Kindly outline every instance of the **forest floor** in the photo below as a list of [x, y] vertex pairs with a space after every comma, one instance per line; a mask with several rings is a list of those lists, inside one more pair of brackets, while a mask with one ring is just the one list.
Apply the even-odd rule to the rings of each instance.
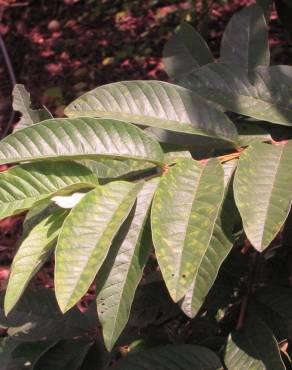
[[[185, 19], [202, 31], [216, 57], [218, 54], [221, 36], [228, 21], [234, 12], [244, 6], [251, 4], [253, 0], [209, 1], [210, 5], [207, 10], [203, 8], [201, 1], [179, 0], [166, 1], [160, 0], [101, 0], [97, 1], [87, 0], [0, 0], [0, 31], [5, 43], [17, 81], [24, 84], [31, 93], [35, 106], [45, 105], [58, 117], [62, 116], [65, 105], [84, 92], [103, 84], [121, 80], [144, 79], [153, 79], [168, 80], [167, 76], [163, 69], [162, 54], [163, 46], [181, 20]], [[21, 231], [23, 215], [6, 219], [0, 222], [0, 287], [4, 288], [8, 276], [11, 260], [16, 250]], [[292, 64], [292, 42], [273, 12], [270, 27], [270, 42], [273, 63]], [[11, 110], [11, 83], [1, 55], [0, 57], [0, 134], [7, 124]], [[35, 282], [51, 287], [53, 283], [51, 264], [36, 276]]]

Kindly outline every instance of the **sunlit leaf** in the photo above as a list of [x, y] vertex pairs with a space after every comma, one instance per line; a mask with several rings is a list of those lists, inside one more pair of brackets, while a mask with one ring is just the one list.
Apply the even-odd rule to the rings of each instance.
[[262, 143], [255, 143], [248, 148], [241, 154], [234, 182], [234, 190], [235, 200], [243, 221], [243, 226], [246, 234], [251, 243], [257, 250], [261, 251], [268, 247], [280, 230], [288, 215], [291, 206], [292, 198], [291, 186], [292, 180], [292, 140], [287, 143], [277, 145], [273, 145]]
[[200, 96], [185, 88], [168, 83], [159, 81], [127, 81], [109, 84], [99, 87], [83, 95], [75, 100], [66, 108], [65, 113], [71, 117], [85, 116], [118, 118], [138, 125], [151, 126], [171, 131], [210, 137], [229, 142], [234, 144], [237, 139], [237, 133], [232, 123], [224, 113], [203, 100]]
[[174, 301], [180, 300], [187, 292], [197, 272], [199, 264], [208, 247], [223, 196], [224, 187], [223, 168], [217, 160], [210, 160], [206, 166], [192, 160], [187, 159], [180, 161], [163, 176], [154, 197], [151, 218], [153, 240], [157, 257], [165, 282]]
[[0, 143], [0, 164], [28, 161], [52, 160], [81, 159], [117, 158], [124, 159], [137, 159], [161, 164], [163, 157], [162, 151], [158, 143], [152, 139], [141, 130], [131, 124], [117, 120], [88, 118], [65, 119], [51, 119], [20, 130], [4, 138]]
[[103, 186], [99, 186], [95, 189], [87, 193], [71, 211], [64, 223], [58, 239], [56, 250], [55, 277], [55, 289], [58, 302], [63, 313], [71, 308], [87, 291], [95, 276], [105, 259], [110, 248], [112, 240], [129, 213], [134, 203], [142, 184], [136, 184], [120, 181], [116, 181]]

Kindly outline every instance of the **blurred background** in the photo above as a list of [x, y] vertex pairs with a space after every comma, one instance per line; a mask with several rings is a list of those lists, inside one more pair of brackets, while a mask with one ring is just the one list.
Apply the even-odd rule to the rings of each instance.
[[[239, 9], [255, 2], [251, 0], [99, 0], [0, 0], [0, 32], [10, 58], [11, 68], [14, 72], [16, 81], [24, 84], [31, 93], [35, 105], [45, 104], [58, 116], [62, 116], [64, 105], [82, 93], [99, 85], [120, 80], [137, 79], [156, 79], [167, 80], [161, 57], [163, 45], [183, 19], [186, 20], [200, 31], [208, 41], [213, 53], [218, 56], [221, 35], [232, 14]], [[283, 28], [275, 12], [272, 14], [270, 40], [274, 62], [291, 63], [291, 45], [288, 34]], [[3, 59], [3, 51], [0, 51], [0, 119], [2, 126], [7, 120], [7, 114], [10, 110], [12, 82]]]
[[[98, 0], [0, 0], [0, 137], [4, 134], [10, 120], [17, 121], [17, 115], [12, 115], [11, 102], [11, 93], [14, 82], [24, 84], [31, 94], [34, 106], [46, 105], [55, 116], [62, 117], [64, 106], [77, 96], [99, 85], [120, 80], [143, 79], [152, 79], [169, 80], [163, 68], [162, 57], [162, 47], [183, 19], [199, 30], [207, 40], [215, 56], [218, 56], [221, 35], [230, 17], [238, 10], [255, 2], [255, 0]], [[291, 40], [292, 18], [292, 0], [276, 0], [277, 11], [272, 10], [270, 25], [270, 43], [273, 63], [292, 64], [292, 44]], [[14, 252], [14, 245], [21, 231], [21, 217], [13, 217], [0, 222], [0, 283], [7, 277], [11, 256]], [[258, 0], [259, 3], [266, 3], [271, 0]]]

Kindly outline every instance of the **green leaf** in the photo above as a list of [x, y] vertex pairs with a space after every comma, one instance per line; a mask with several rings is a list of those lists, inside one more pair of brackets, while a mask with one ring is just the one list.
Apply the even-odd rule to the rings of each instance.
[[236, 126], [238, 131], [239, 137], [238, 142], [241, 147], [249, 146], [250, 145], [255, 142], [271, 142], [272, 138], [270, 134], [264, 129], [260, 126], [254, 123], [252, 123], [240, 122], [240, 121], [235, 123]]
[[163, 60], [166, 71], [171, 78], [178, 78], [182, 75], [201, 65], [212, 63], [214, 59], [210, 50], [206, 42], [196, 30], [192, 26], [185, 22], [183, 22], [176, 33], [172, 36], [164, 46], [163, 55]]
[[54, 342], [46, 341], [42, 341], [25, 343], [18, 341], [13, 338], [8, 337], [4, 339], [1, 343], [0, 348], [0, 352], [1, 370], [30, 370], [34, 369], [34, 366], [41, 356], [54, 345]]
[[180, 300], [187, 292], [197, 272], [198, 263], [206, 252], [223, 197], [224, 186], [223, 175], [223, 169], [219, 161], [213, 159], [205, 166], [193, 160], [186, 159], [179, 162], [163, 176], [154, 197], [151, 216], [153, 240], [158, 261], [163, 276], [169, 291], [174, 301]]
[[83, 95], [74, 101], [66, 108], [65, 113], [69, 116], [93, 116], [117, 118], [134, 123], [138, 125], [151, 126], [167, 130], [201, 136], [206, 136], [215, 138], [234, 143], [237, 138], [237, 133], [232, 123], [225, 114], [205, 101], [198, 95], [185, 88], [168, 83], [159, 81], [127, 81], [109, 84], [97, 88]]
[[182, 150], [188, 149], [195, 153], [199, 156], [203, 156], [204, 158], [212, 156], [209, 154], [215, 150], [229, 149], [234, 148], [234, 142], [233, 144], [230, 142], [205, 136], [196, 136], [189, 134], [182, 133], [169, 131], [158, 128], [151, 127], [147, 127], [144, 131], [150, 136], [161, 143], [169, 145], [174, 145]]
[[233, 15], [224, 32], [221, 44], [220, 58], [223, 63], [230, 63], [244, 67], [248, 72], [252, 72], [257, 66], [264, 65], [268, 66], [270, 62], [270, 56], [268, 40], [268, 29], [263, 11], [258, 5], [254, 4], [254, 5], [247, 7]]
[[145, 170], [148, 170], [154, 168], [154, 165], [152, 163], [135, 160], [125, 160], [103, 159], [98, 160], [100, 161], [84, 160], [83, 163], [85, 165], [89, 168], [95, 173], [98, 178], [103, 179], [110, 179], [119, 178], [128, 175], [133, 175]]
[[17, 304], [7, 316], [4, 314], [4, 292], [1, 293], [0, 300], [0, 326], [8, 328], [8, 334], [23, 341], [36, 341], [45, 338], [52, 341], [64, 339], [82, 335], [90, 329], [88, 322], [80, 311], [76, 307], [64, 315], [59, 310], [54, 292], [50, 289], [39, 288], [28, 289]]
[[18, 111], [23, 115], [21, 119], [18, 123], [14, 131], [27, 127], [44, 120], [52, 118], [52, 116], [48, 110], [45, 107], [41, 109], [36, 110], [32, 110], [30, 106], [31, 106], [30, 95], [25, 88], [24, 85], [16, 84], [14, 88], [12, 93], [13, 97], [13, 110]]
[[242, 330], [232, 333], [228, 340], [225, 356], [225, 363], [228, 369], [233, 370], [285, 370], [285, 367], [281, 359], [281, 357], [277, 342], [270, 328], [257, 316], [253, 314], [246, 317], [244, 327]]
[[292, 92], [290, 87], [292, 83], [292, 66], [281, 65], [266, 67], [265, 66], [257, 67], [253, 72], [253, 84], [250, 83], [245, 69], [235, 65], [228, 65], [219, 63], [204, 66], [192, 72], [181, 81], [182, 85], [198, 93], [206, 99], [222, 106], [226, 109], [231, 111], [265, 121], [288, 126], [292, 126], [292, 108], [291, 104]]
[[245, 150], [240, 157], [239, 164], [236, 173], [234, 183], [234, 189], [235, 201], [243, 221], [243, 226], [248, 239], [257, 250], [261, 251], [268, 247], [280, 230], [286, 219], [291, 208], [292, 194], [291, 190], [292, 176], [292, 140], [285, 144], [273, 145], [262, 143], [255, 143]]
[[56, 250], [55, 277], [55, 287], [56, 295], [61, 311], [65, 312], [69, 309], [85, 294], [106, 257], [110, 248], [112, 240], [122, 224], [125, 220], [134, 204], [137, 194], [143, 184], [136, 184], [120, 181], [116, 181], [103, 186], [99, 186], [95, 189], [87, 193], [70, 213], [64, 223], [58, 239]]
[[232, 234], [233, 228], [234, 218], [233, 216], [236, 210], [233, 198], [232, 189], [232, 177], [238, 161], [234, 160], [226, 163], [224, 166], [225, 182], [224, 198], [219, 211], [214, 227], [211, 239], [200, 259], [196, 260], [194, 263], [196, 267], [196, 272], [194, 280], [182, 303], [182, 308], [186, 315], [193, 318], [198, 312], [202, 305], [218, 274], [219, 269], [232, 248], [234, 242], [234, 238]]
[[273, 285], [275, 286], [270, 286], [262, 289], [257, 292], [255, 296], [256, 300], [263, 304], [274, 311], [281, 316], [282, 319], [286, 324], [292, 335], [292, 302], [291, 289], [289, 288]]
[[88, 168], [77, 163], [71, 162], [47, 162], [45, 163], [27, 163], [14, 167], [7, 171], [0, 174], [0, 219], [25, 211], [34, 205], [38, 202], [51, 198], [54, 194], [62, 194], [85, 188], [92, 188], [98, 185], [98, 180]]
[[146, 351], [130, 354], [118, 362], [110, 369], [115, 370], [182, 370], [180, 369], [187, 370], [222, 370], [222, 365], [216, 354], [210, 350], [204, 347], [193, 345], [167, 345], [154, 348]]
[[163, 153], [158, 143], [152, 139], [141, 130], [134, 126], [128, 123], [120, 121], [108, 119], [98, 119], [86, 118], [66, 119], [53, 119], [41, 122], [32, 126], [18, 131], [4, 138], [0, 143], [0, 164], [11, 163], [22, 161], [37, 161], [49, 159], [56, 159], [60, 160], [73, 159], [93, 159], [106, 158], [137, 159], [161, 164], [163, 157]]
[[43, 219], [37, 226], [32, 229], [28, 235], [23, 241], [14, 258], [11, 268], [10, 275], [6, 292], [4, 306], [6, 315], [8, 314], [18, 301], [32, 277], [36, 274], [45, 262], [52, 251], [55, 242], [59, 233], [60, 229], [67, 214], [67, 212], [63, 210], [58, 210]]
[[90, 341], [82, 339], [66, 339], [68, 340], [63, 340], [58, 343], [53, 347], [38, 360], [33, 370], [79, 370], [90, 347], [92, 343]]
[[273, 4], [273, 0], [256, 0], [256, 4], [261, 7], [265, 15], [265, 17], [268, 24], [270, 18], [270, 14], [272, 10]]
[[24, 219], [22, 227], [23, 228], [22, 235], [22, 240], [30, 233], [31, 229], [35, 227], [36, 226], [48, 216], [56, 210], [56, 207], [53, 202], [49, 199], [45, 199], [44, 201], [41, 201], [36, 204], [29, 209]]
[[[151, 243], [146, 243], [141, 241], [144, 228], [153, 195], [160, 180], [156, 178], [145, 183], [138, 195], [136, 205], [114, 241], [109, 254], [106, 268], [108, 271], [101, 270], [96, 279], [97, 289], [97, 305], [99, 318], [103, 328], [103, 335], [106, 347], [110, 351], [127, 323], [129, 316], [131, 307], [136, 289], [142, 276], [143, 270], [149, 256], [151, 249]], [[147, 233], [150, 230], [146, 229]]]
[[140, 285], [136, 292], [134, 301], [131, 308], [131, 312], [129, 320], [129, 326], [137, 328], [141, 330], [150, 326], [160, 328], [162, 324], [168, 322], [181, 314], [181, 310], [178, 304], [174, 304], [164, 283], [161, 278], [160, 273], [159, 275], [160, 281], [148, 282]]

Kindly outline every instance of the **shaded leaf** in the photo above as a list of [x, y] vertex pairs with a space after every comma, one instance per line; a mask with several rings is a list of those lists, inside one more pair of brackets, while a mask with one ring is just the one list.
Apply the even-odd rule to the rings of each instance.
[[1, 370], [30, 370], [34, 369], [34, 365], [43, 354], [50, 348], [54, 345], [54, 342], [44, 341], [33, 342], [27, 343], [19, 341], [9, 337], [2, 340], [0, 347], [0, 352]]
[[67, 159], [92, 159], [107, 158], [136, 159], [153, 162], [161, 164], [163, 157], [162, 151], [158, 143], [152, 139], [141, 130], [134, 126], [128, 123], [120, 121], [108, 119], [83, 118], [72, 119], [54, 119], [48, 120], [18, 131], [4, 138], [0, 143], [0, 164], [11, 163], [22, 161], [36, 161], [50, 159], [66, 160]]
[[268, 40], [268, 29], [262, 8], [255, 4], [241, 10], [233, 15], [224, 32], [221, 44], [220, 57], [221, 61], [225, 63], [230, 63], [244, 67], [248, 73], [252, 72], [257, 66], [264, 65], [268, 66], [270, 62], [270, 56]]
[[254, 123], [238, 122], [234, 124], [236, 125], [239, 136], [238, 142], [241, 147], [244, 147], [249, 145], [253, 143], [254, 142], [271, 142], [272, 140], [270, 133], [260, 126]]
[[119, 178], [128, 175], [133, 175], [138, 173], [142, 171], [151, 169], [156, 167], [152, 163], [135, 160], [123, 160], [105, 159], [101, 159], [97, 161], [87, 160], [83, 161], [83, 164], [89, 168], [95, 173], [98, 178], [105, 179], [110, 179]]
[[215, 353], [204, 347], [192, 345], [168, 345], [166, 346], [157, 347], [149, 350], [131, 354], [119, 361], [110, 369], [115, 370], [141, 370], [181, 370], [179, 369], [188, 370], [222, 370], [222, 365], [219, 359]]
[[224, 166], [225, 182], [224, 198], [219, 211], [214, 227], [211, 238], [204, 254], [202, 254], [201, 259], [195, 262], [196, 267], [196, 272], [194, 280], [182, 303], [182, 308], [186, 315], [193, 318], [198, 312], [202, 305], [218, 274], [219, 269], [232, 248], [234, 242], [234, 238], [232, 234], [235, 219], [234, 214], [236, 210], [233, 198], [232, 189], [232, 177], [238, 161], [234, 160], [226, 163]]
[[181, 84], [186, 87], [198, 93], [206, 99], [216, 103], [231, 111], [265, 121], [290, 126], [292, 121], [292, 110], [291, 106], [292, 92], [290, 87], [292, 82], [292, 66], [280, 65], [267, 67], [263, 66], [256, 68], [253, 73], [253, 84], [250, 83], [245, 69], [235, 65], [228, 65], [221, 63], [217, 63], [204, 66], [195, 71], [191, 72], [186, 78], [182, 79]]
[[212, 63], [214, 59], [210, 50], [206, 42], [196, 30], [192, 26], [185, 22], [183, 22], [176, 33], [168, 40], [164, 47], [163, 54], [163, 60], [166, 71], [171, 78], [178, 78], [182, 75], [201, 65]]
[[36, 370], [79, 370], [90, 347], [92, 343], [90, 341], [82, 339], [70, 339], [66, 340], [62, 340], [53, 347], [39, 359], [34, 368]]
[[43, 219], [40, 223], [31, 230], [20, 246], [13, 260], [12, 264], [7, 288], [6, 290], [4, 306], [6, 315], [8, 314], [18, 301], [30, 280], [39, 270], [45, 262], [51, 253], [61, 227], [66, 216], [67, 212], [63, 210], [58, 210]]
[[255, 296], [256, 300], [266, 306], [270, 309], [274, 311], [279, 315], [280, 315], [290, 333], [292, 338], [292, 301], [291, 288], [289, 288], [278, 286], [269, 286], [258, 291]]
[[291, 190], [292, 176], [292, 140], [286, 144], [272, 145], [261, 143], [257, 143], [253, 144], [243, 152], [240, 158], [234, 181], [234, 189], [235, 201], [243, 221], [243, 226], [248, 239], [257, 250], [262, 251], [270, 244], [280, 230], [288, 215], [291, 206], [292, 196]]
[[109, 84], [99, 87], [83, 95], [75, 100], [66, 108], [65, 113], [71, 117], [79, 116], [110, 117], [117, 118], [140, 125], [147, 126], [151, 126], [172, 131], [216, 138], [233, 143], [237, 140], [237, 133], [232, 123], [224, 113], [203, 100], [200, 96], [185, 88], [168, 83], [159, 81], [126, 81]]
[[110, 248], [112, 240], [129, 213], [134, 203], [142, 184], [136, 184], [120, 181], [116, 181], [103, 186], [99, 186], [95, 189], [87, 193], [77, 205], [71, 211], [64, 223], [58, 239], [55, 258], [55, 289], [58, 302], [63, 313], [74, 305], [87, 291], [95, 276], [105, 259]]
[[179, 306], [173, 302], [163, 281], [147, 283], [139, 286], [137, 290], [133, 304], [129, 321], [129, 325], [141, 329], [145, 328], [149, 325], [161, 327], [159, 326], [168, 320], [182, 314]]
[[16, 84], [14, 88], [12, 93], [13, 97], [13, 110], [18, 111], [23, 115], [21, 119], [18, 123], [14, 131], [27, 127], [44, 120], [52, 118], [51, 113], [45, 108], [35, 110], [31, 109], [30, 95], [25, 88], [24, 85]]
[[196, 136], [188, 134], [169, 131], [158, 128], [149, 127], [144, 130], [153, 138], [161, 143], [164, 143], [168, 145], [174, 145], [182, 150], [188, 149], [196, 153], [196, 157], [201, 156], [205, 158], [211, 156], [210, 153], [213, 154], [214, 150], [227, 149], [234, 148], [234, 144], [226, 141], [205, 136]]
[[[143, 270], [149, 256], [152, 244], [141, 240], [142, 239], [143, 231], [153, 195], [160, 180], [156, 178], [146, 182], [137, 197], [137, 201], [136, 205], [114, 241], [109, 254], [107, 264], [108, 271], [101, 270], [96, 279], [97, 303], [98, 315], [103, 328], [103, 335], [106, 347], [110, 351], [127, 323], [130, 313], [130, 311], [136, 289], [142, 276]], [[150, 232], [147, 228], [145, 232]]]
[[94, 188], [99, 183], [95, 175], [87, 168], [77, 163], [65, 162], [27, 163], [14, 167], [5, 172], [0, 173], [0, 219], [22, 212], [33, 206], [38, 202], [48, 199], [56, 194], [65, 193], [84, 188]]
[[174, 301], [180, 300], [188, 290], [197, 272], [199, 262], [205, 253], [210, 241], [215, 223], [223, 197], [224, 186], [223, 179], [223, 169], [218, 160], [210, 160], [205, 167], [197, 161], [185, 159], [179, 162], [166, 173], [162, 178], [154, 197], [151, 218], [153, 240], [157, 258], [163, 276], [169, 291]]
[[57, 304], [54, 292], [51, 290], [38, 287], [33, 289], [27, 290], [13, 310], [6, 317], [3, 306], [4, 296], [4, 292], [0, 297], [0, 325], [9, 329], [7, 334], [24, 341], [36, 341], [41, 339], [56, 340], [64, 339], [80, 335], [89, 330], [88, 323], [84, 316], [79, 310], [74, 308], [64, 315], [60, 311]]
[[277, 342], [270, 328], [257, 316], [253, 314], [246, 317], [244, 327], [242, 330], [232, 333], [228, 340], [225, 357], [225, 363], [228, 369], [233, 370], [285, 370], [285, 367], [282, 361]]

